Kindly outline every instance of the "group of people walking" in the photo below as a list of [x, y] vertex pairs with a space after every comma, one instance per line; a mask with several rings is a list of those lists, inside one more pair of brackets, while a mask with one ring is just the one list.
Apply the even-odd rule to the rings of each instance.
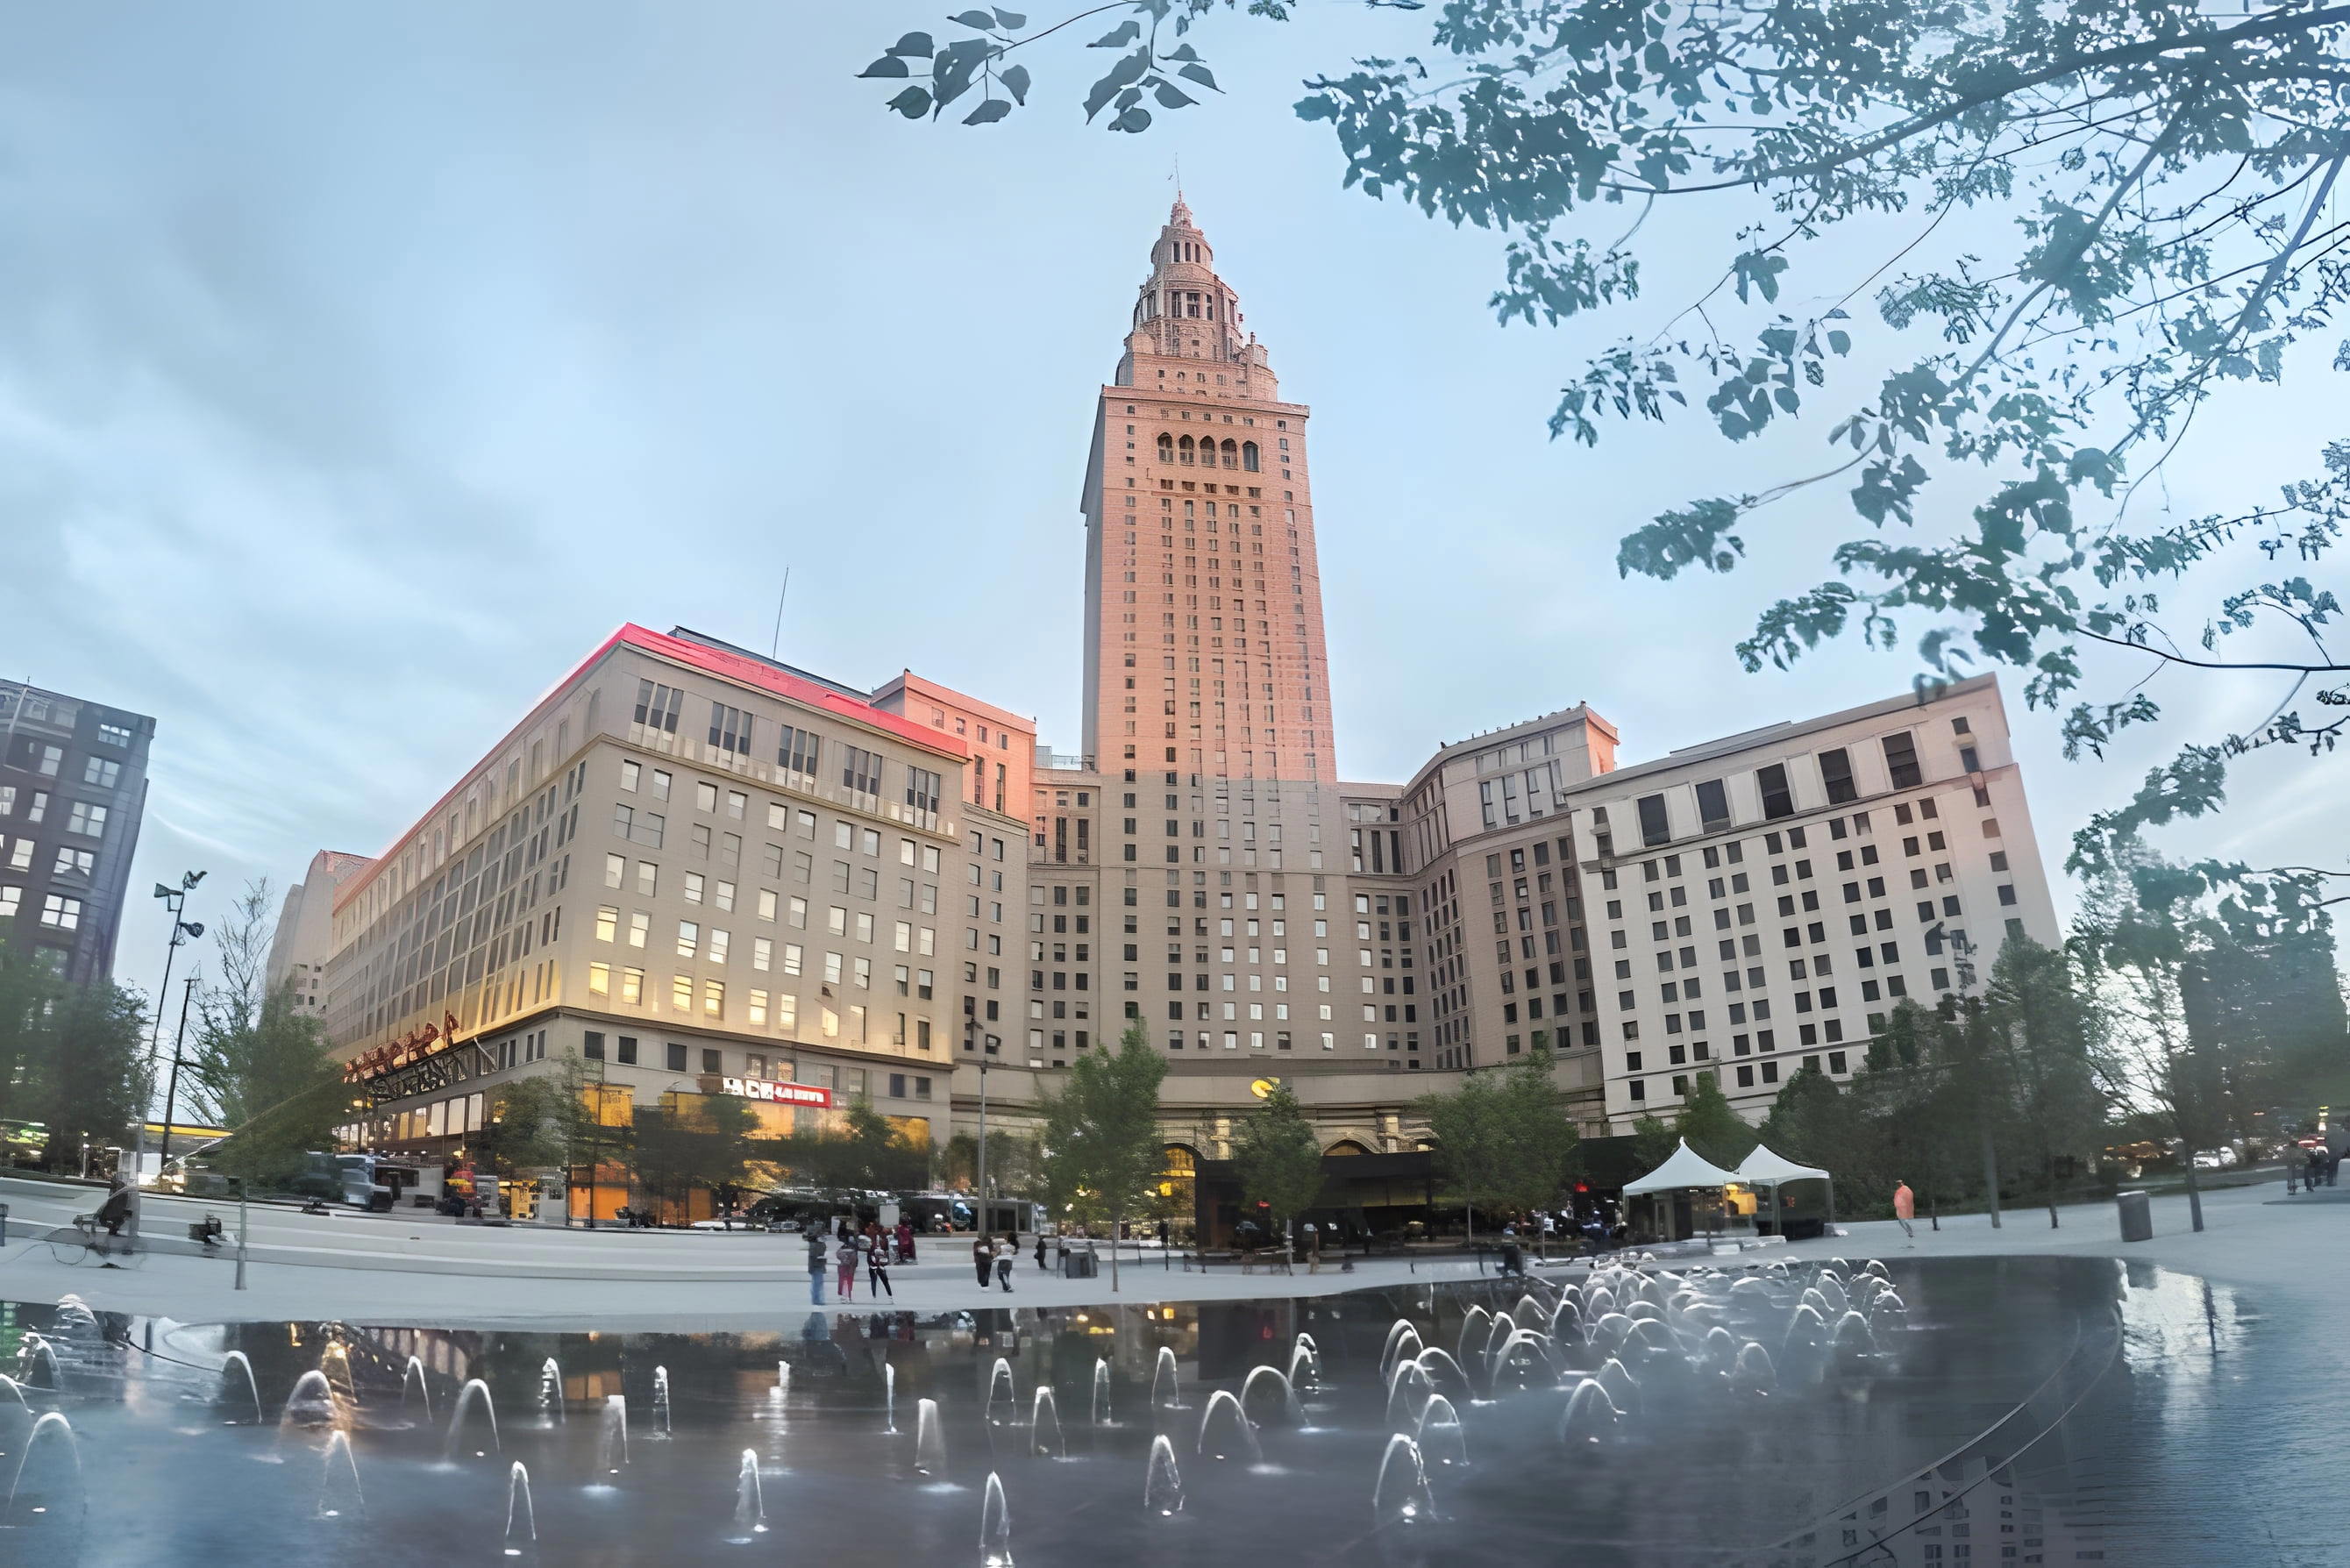
[[827, 1261], [835, 1266], [839, 1301], [852, 1302], [860, 1267], [867, 1275], [868, 1296], [895, 1298], [888, 1270], [895, 1262], [915, 1262], [915, 1231], [903, 1219], [891, 1230], [886, 1231], [876, 1221], [867, 1221], [860, 1231], [844, 1217], [832, 1231], [812, 1225], [806, 1232], [811, 1304], [822, 1304], [824, 1282]]

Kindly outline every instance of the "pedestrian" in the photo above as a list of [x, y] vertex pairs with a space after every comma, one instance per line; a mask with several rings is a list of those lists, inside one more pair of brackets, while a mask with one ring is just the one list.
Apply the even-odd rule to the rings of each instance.
[[820, 1228], [810, 1228], [806, 1237], [811, 1304], [821, 1305], [824, 1301], [823, 1292], [827, 1250], [825, 1231]]
[[875, 1236], [866, 1256], [869, 1299], [878, 1300], [886, 1295], [894, 1300], [894, 1290], [891, 1286], [888, 1272], [890, 1262], [889, 1239], [883, 1236]]
[[1034, 1255], [1035, 1265], [1040, 1272], [1045, 1272], [1047, 1268], [1047, 1258], [1046, 1239], [1041, 1229], [1036, 1234]]
[[983, 1290], [989, 1284], [993, 1270], [993, 1251], [990, 1241], [983, 1236], [974, 1240], [972, 1250], [977, 1282]]
[[847, 1303], [852, 1300], [859, 1256], [857, 1236], [847, 1232], [845, 1228], [836, 1243], [837, 1285], [840, 1302]]
[[134, 1200], [134, 1194], [128, 1181], [119, 1177], [113, 1180], [109, 1192], [98, 1210], [96, 1217], [109, 1237], [120, 1237], [123, 1227], [130, 1220]]
[[1170, 1221], [1163, 1218], [1158, 1220], [1156, 1227], [1156, 1233], [1159, 1243], [1162, 1250], [1169, 1246], [1171, 1234]]
[[1914, 1193], [1905, 1181], [1898, 1181], [1893, 1195], [1893, 1207], [1896, 1219], [1905, 1232], [1905, 1246], [1914, 1246], [1914, 1231], [1915, 1203]]
[[1011, 1293], [1015, 1251], [1011, 1241], [1000, 1237], [996, 1240], [994, 1251], [994, 1265], [997, 1279], [1003, 1291], [1007, 1293]]
[[897, 1249], [897, 1261], [910, 1264], [915, 1262], [915, 1233], [910, 1224], [902, 1216], [894, 1231]]
[[1309, 1273], [1318, 1273], [1321, 1240], [1318, 1227], [1312, 1220], [1306, 1220], [1302, 1228], [1304, 1246], [1309, 1266]]

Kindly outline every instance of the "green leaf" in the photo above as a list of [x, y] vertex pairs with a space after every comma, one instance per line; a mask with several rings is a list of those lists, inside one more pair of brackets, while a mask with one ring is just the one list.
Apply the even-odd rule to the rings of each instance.
[[903, 78], [910, 77], [910, 70], [905, 60], [894, 55], [885, 55], [875, 61], [858, 75], [860, 78]]
[[1141, 36], [1139, 22], [1129, 19], [1107, 34], [1090, 44], [1088, 47], [1121, 47]]
[[1023, 66], [1015, 64], [1006, 67], [1000, 74], [999, 79], [1017, 102], [1024, 105], [1026, 93], [1031, 84], [1030, 72]]
[[1831, 351], [1839, 356], [1847, 354], [1850, 348], [1850, 335], [1843, 330], [1832, 329], [1826, 335], [1826, 339]]
[[1025, 15], [1009, 12], [997, 8], [992, 8], [993, 16], [1000, 27], [1008, 32], [1016, 30], [1025, 26], [1026, 20]]
[[1155, 87], [1154, 95], [1160, 106], [1172, 109], [1193, 105], [1198, 101], [1170, 84], [1162, 80]]
[[1165, 58], [1179, 61], [1195, 61], [1200, 58], [1194, 47], [1186, 42], [1165, 52]]
[[1139, 133], [1148, 128], [1153, 119], [1149, 110], [1139, 106], [1126, 110], [1111, 122], [1109, 129], [1130, 133]]
[[909, 119], [920, 119], [930, 111], [931, 99], [928, 91], [919, 87], [909, 87], [889, 101], [888, 107], [897, 111]]
[[1183, 66], [1176, 74], [1182, 78], [1193, 81], [1212, 90], [1222, 91], [1209, 68], [1205, 65], [1194, 63]]
[[1004, 118], [1011, 112], [1012, 105], [1008, 99], [989, 99], [979, 105], [962, 121], [966, 127], [992, 123]]
[[886, 52], [891, 55], [921, 57], [928, 57], [935, 52], [935, 45], [932, 36], [929, 33], [916, 31], [905, 34]]
[[991, 30], [993, 26], [993, 19], [989, 13], [973, 9], [949, 18], [958, 25], [982, 31]]
[[1778, 275], [1786, 270], [1789, 264], [1785, 256], [1752, 249], [1738, 255], [1732, 265], [1738, 296], [1742, 303], [1749, 300], [1751, 286], [1766, 301], [1775, 301], [1778, 295]]

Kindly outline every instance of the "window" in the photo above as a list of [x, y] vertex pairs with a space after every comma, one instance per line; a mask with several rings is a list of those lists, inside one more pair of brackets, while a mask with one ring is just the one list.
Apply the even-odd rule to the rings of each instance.
[[63, 930], [78, 930], [83, 902], [79, 899], [54, 894], [46, 896], [39, 923], [44, 927]]
[[1882, 743], [1893, 787], [1898, 789], [1918, 787], [1922, 778], [1912, 735], [1905, 732], [1884, 737]]
[[1776, 819], [1794, 815], [1794, 808], [1785, 767], [1781, 764], [1772, 764], [1758, 770], [1756, 776], [1765, 819]]
[[1820, 753], [1818, 759], [1828, 800], [1832, 805], [1854, 801], [1857, 795], [1848, 751], [1839, 748]]
[[676, 731], [683, 696], [682, 691], [641, 679], [634, 713], [634, 722], [646, 728], [673, 734]]
[[121, 764], [112, 760], [91, 757], [86, 760], [83, 782], [85, 785], [110, 790], [118, 786]]
[[108, 815], [108, 807], [82, 801], [74, 801], [70, 805], [68, 831], [92, 837], [103, 837]]
[[1669, 842], [1670, 836], [1665, 798], [1660, 794], [1639, 797], [1637, 805], [1644, 846], [1657, 846]]
[[643, 994], [644, 971], [639, 968], [628, 967], [622, 969], [620, 999], [624, 1003], [635, 1004], [641, 1002]]
[[588, 1032], [584, 1034], [582, 1053], [587, 1059], [600, 1061], [606, 1059], [606, 1037], [601, 1032]]
[[1696, 795], [1702, 831], [1710, 833], [1728, 829], [1731, 821], [1725, 784], [1721, 779], [1700, 782], [1696, 786]]
[[131, 732], [128, 727], [110, 723], [100, 723], [98, 727], [98, 738], [100, 743], [127, 748], [130, 742]]
[[844, 748], [843, 786], [862, 794], [879, 794], [880, 786], [881, 758], [877, 753], [854, 746]]
[[712, 747], [729, 753], [747, 757], [752, 750], [753, 717], [742, 710], [723, 703], [713, 702], [708, 740]]
[[907, 784], [905, 793], [905, 805], [916, 811], [930, 814], [937, 813], [941, 787], [941, 776], [939, 773], [910, 767], [907, 768]]
[[[799, 774], [813, 774], [819, 765], [820, 739], [816, 733], [806, 729], [784, 726], [780, 731], [777, 761], [778, 766]], [[814, 820], [812, 814], [801, 813], [805, 826], [812, 829]]]
[[[72, 876], [87, 879], [93, 875], [95, 852], [64, 846], [59, 846], [51, 873], [57, 876]], [[2002, 888], [2002, 902], [2013, 902], [2012, 888]]]

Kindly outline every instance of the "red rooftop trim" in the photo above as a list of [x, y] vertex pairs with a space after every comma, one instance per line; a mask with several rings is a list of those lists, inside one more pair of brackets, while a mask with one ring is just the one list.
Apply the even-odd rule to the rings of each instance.
[[[626, 645], [742, 684], [757, 688], [893, 734], [926, 751], [966, 763], [972, 753], [962, 741], [930, 727], [920, 725], [768, 665], [656, 632], [634, 623], [625, 623], [547, 691], [484, 756], [495, 756], [539, 715], [618, 646]], [[338, 915], [421, 833], [476, 775], [477, 763], [363, 872], [352, 877], [338, 891], [333, 911]]]

